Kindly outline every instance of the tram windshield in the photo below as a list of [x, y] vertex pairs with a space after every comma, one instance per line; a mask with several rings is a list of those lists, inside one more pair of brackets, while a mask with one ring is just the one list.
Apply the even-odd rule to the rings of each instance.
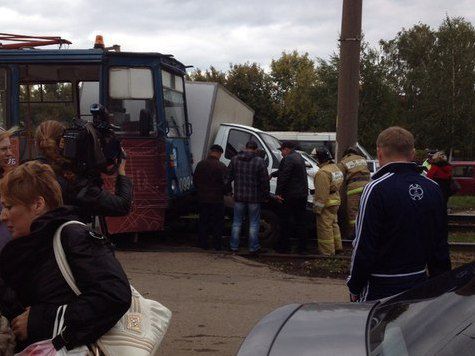
[[148, 68], [112, 67], [109, 72], [109, 112], [113, 114], [115, 124], [121, 127], [121, 133], [128, 136], [138, 136], [147, 137], [156, 135], [156, 114], [154, 102], [155, 93], [154, 92], [152, 70]]
[[185, 109], [184, 86], [183, 77], [169, 73], [169, 72], [162, 70], [162, 74], [163, 92], [165, 113], [167, 125], [167, 137], [187, 137], [186, 116]]

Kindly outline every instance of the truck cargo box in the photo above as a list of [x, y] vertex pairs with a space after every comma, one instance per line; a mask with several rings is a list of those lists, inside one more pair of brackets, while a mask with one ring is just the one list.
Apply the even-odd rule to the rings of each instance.
[[193, 169], [199, 161], [205, 157], [208, 149], [213, 143], [220, 125], [226, 123], [240, 124], [249, 126], [253, 125], [254, 110], [251, 108], [220, 84], [211, 82], [185, 82], [187, 102], [188, 119], [192, 126], [192, 134], [190, 138], [190, 146], [194, 162]]

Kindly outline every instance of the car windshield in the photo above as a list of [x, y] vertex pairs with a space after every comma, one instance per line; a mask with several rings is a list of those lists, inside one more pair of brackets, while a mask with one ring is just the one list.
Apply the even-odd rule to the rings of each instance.
[[274, 156], [277, 160], [279, 162], [281, 161], [282, 157], [281, 152], [279, 149], [281, 145], [281, 142], [273, 136], [265, 133], [260, 132], [259, 135], [266, 145], [271, 151]]
[[310, 155], [304, 151], [299, 151], [300, 154], [307, 160], [315, 164], [316, 165], [318, 165], [318, 162]]

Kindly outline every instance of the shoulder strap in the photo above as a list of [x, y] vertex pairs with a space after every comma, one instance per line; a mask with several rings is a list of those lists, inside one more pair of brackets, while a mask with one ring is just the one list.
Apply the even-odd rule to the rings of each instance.
[[85, 226], [85, 224], [81, 222], [77, 221], [69, 221], [59, 226], [54, 235], [53, 244], [53, 248], [56, 261], [61, 272], [64, 278], [70, 287], [76, 295], [82, 294], [77, 286], [69, 265], [67, 261], [65, 253], [61, 243], [61, 233], [64, 227], [68, 225], [75, 224], [79, 224]]

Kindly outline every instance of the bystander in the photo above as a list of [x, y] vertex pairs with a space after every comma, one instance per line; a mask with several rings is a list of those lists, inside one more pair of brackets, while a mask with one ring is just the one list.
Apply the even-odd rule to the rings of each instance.
[[223, 150], [222, 146], [214, 145], [209, 150], [207, 158], [199, 162], [196, 167], [194, 175], [194, 183], [197, 189], [199, 204], [199, 246], [204, 249], [209, 249], [208, 238], [210, 233], [213, 238], [213, 245], [216, 250], [221, 250], [224, 227], [224, 216], [225, 209], [224, 205], [225, 183], [226, 166], [220, 160]]
[[234, 215], [230, 245], [230, 249], [234, 252], [238, 251], [239, 247], [241, 228], [245, 212], [248, 211], [249, 221], [249, 251], [255, 254], [259, 253], [260, 249], [259, 237], [258, 237], [260, 225], [260, 212], [261, 204], [269, 199], [269, 182], [267, 168], [264, 159], [259, 156], [257, 142], [251, 141], [246, 144], [246, 149], [233, 157], [229, 165], [228, 170], [227, 183], [234, 182]]
[[289, 240], [292, 236], [298, 239], [297, 253], [306, 254], [306, 229], [305, 218], [308, 190], [307, 174], [304, 160], [299, 153], [295, 151], [296, 145], [289, 141], [283, 141], [280, 148], [283, 158], [280, 163], [277, 175], [276, 199], [282, 203], [281, 214], [281, 229], [279, 239], [276, 244], [275, 249], [277, 252], [284, 253], [290, 252], [290, 245]]
[[352, 301], [374, 300], [390, 296], [411, 288], [427, 279], [449, 270], [451, 266], [447, 238], [447, 215], [441, 191], [437, 184], [419, 173], [417, 165], [411, 162], [414, 156], [414, 137], [410, 132], [400, 127], [390, 127], [379, 134], [377, 141], [377, 153], [381, 167], [363, 191], [360, 209], [356, 225], [356, 234], [349, 278], [347, 283]]

